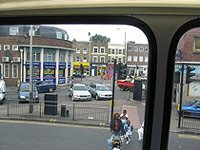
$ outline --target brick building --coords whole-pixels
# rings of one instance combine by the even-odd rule
[[[71,72],[72,56],[74,51],[72,48],[72,42],[68,41],[68,37],[67,32],[61,29],[53,27],[44,26],[40,26],[34,34],[32,42],[33,70],[33,80],[50,80],[57,84],[65,84],[68,82],[68,78],[71,76]],[[29,81],[30,73],[29,69],[30,67],[30,38],[29,34],[30,26],[19,25],[21,26],[0,26],[0,57],[3,59],[0,59],[0,71],[1,79],[5,79],[7,86],[12,86],[16,85],[16,81],[20,79],[21,82]],[[33,29],[36,30],[36,28]]]

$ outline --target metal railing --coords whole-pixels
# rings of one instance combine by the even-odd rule
[[[30,114],[29,107],[30,107],[29,103],[16,103],[18,102],[12,100],[8,100],[7,103],[7,117],[14,118],[18,118],[37,119],[35,120],[42,119],[51,119],[63,121],[89,121],[95,123],[103,123],[108,124],[109,122],[109,105],[96,105],[85,103],[76,103],[64,104],[66,109],[64,110],[66,114],[63,117],[61,112],[63,108],[60,104],[50,101],[41,102],[37,103],[33,103],[33,110]]]
[[[195,115],[190,115],[193,113],[189,111],[186,112],[183,112],[182,121],[181,127],[184,128],[191,129],[200,130],[200,114],[199,112],[195,112]]]

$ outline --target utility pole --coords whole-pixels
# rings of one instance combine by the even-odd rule
[[[33,53],[32,48],[32,44],[33,30],[33,25],[30,25],[30,68],[29,66],[30,72],[30,79],[29,84],[30,82],[30,86],[29,93],[30,91],[29,104],[29,113],[32,113],[33,111],[33,62],[32,51]]]

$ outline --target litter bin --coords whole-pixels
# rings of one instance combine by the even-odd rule
[[[66,105],[61,105],[61,117],[66,117]]]
[[[142,80],[134,80],[134,85],[133,96],[133,100],[140,101],[142,100]]]
[[[45,94],[44,97],[44,105],[45,103],[44,110],[44,114],[47,115],[57,115],[57,108],[58,94]]]

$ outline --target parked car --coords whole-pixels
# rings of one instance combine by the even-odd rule
[[[55,89],[56,91],[56,84],[51,81],[38,81],[37,83],[36,81],[36,86],[38,90],[38,92],[50,92],[50,93],[54,91]]]
[[[200,118],[200,101],[195,102],[194,104],[188,105],[184,105],[182,106],[183,116],[187,117],[191,117]]]
[[[112,96],[112,92],[106,85],[97,83],[91,83],[89,87],[89,91],[91,94],[93,98],[94,96],[96,100],[102,99],[106,99],[111,100]]]
[[[80,77],[85,78],[86,76],[84,73],[83,75],[80,73],[73,73],[72,75],[72,79],[75,78],[82,78]]]
[[[68,92],[68,96],[70,96],[72,100],[72,101],[77,100],[91,100],[91,95],[89,91],[88,90],[88,89],[85,84],[73,84],[70,88]]]
[[[0,104],[3,104],[4,100],[5,102],[6,96],[6,85],[4,80],[0,80]]]
[[[18,96],[19,102],[29,102],[30,98],[30,83],[24,82],[20,84],[18,91]],[[39,96],[37,88],[35,84],[33,82],[33,101],[35,102],[39,102]]]

